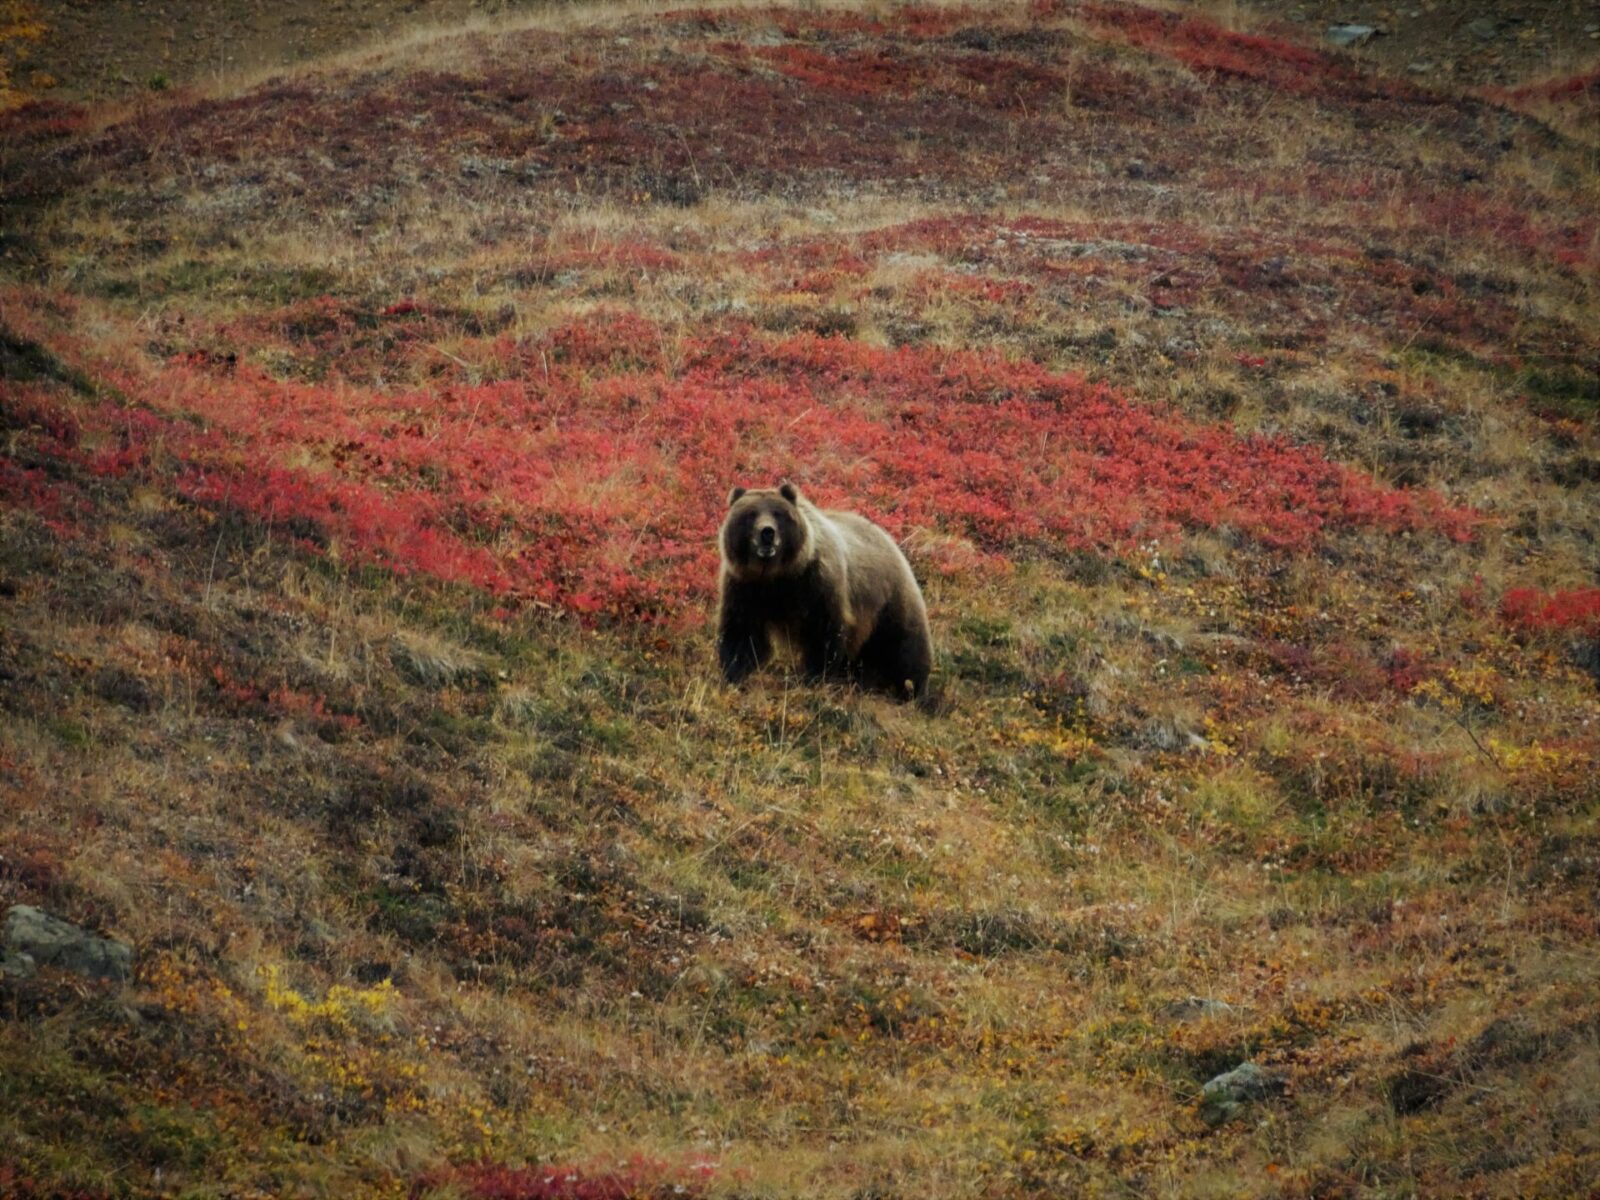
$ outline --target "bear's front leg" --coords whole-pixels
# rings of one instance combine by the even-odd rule
[[[719,660],[724,678],[729,684],[738,684],[770,659],[772,650],[771,641],[765,626],[740,617],[738,613],[725,606],[719,624],[718,647]]]
[[[816,614],[807,624],[802,649],[803,668],[807,677],[816,680],[846,676],[849,668],[848,631],[837,614],[824,612]]]

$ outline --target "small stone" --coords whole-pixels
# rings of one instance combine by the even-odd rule
[[[1169,1003],[1162,1010],[1163,1014],[1173,1019],[1184,1021],[1225,1016],[1236,1012],[1234,1006],[1219,1000],[1196,996],[1190,996],[1183,999]]]
[[[1325,35],[1326,40],[1339,47],[1358,46],[1365,43],[1379,32],[1375,26],[1358,24],[1338,24],[1329,26]]]
[[[1483,17],[1468,23],[1465,27],[1465,31],[1482,40],[1487,41],[1493,40],[1498,36],[1500,29],[1498,22],[1491,18]]]

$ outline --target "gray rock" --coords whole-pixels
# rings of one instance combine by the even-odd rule
[[[1203,1095],[1209,1097],[1248,1100],[1262,1099],[1283,1089],[1284,1081],[1280,1074],[1251,1062],[1244,1062],[1232,1070],[1214,1077],[1202,1086]]]
[[[1239,1115],[1247,1104],[1283,1092],[1287,1081],[1281,1072],[1271,1070],[1247,1061],[1230,1071],[1216,1076],[1203,1085],[1201,1100],[1201,1115],[1209,1124],[1219,1125]]]
[[[131,974],[132,949],[124,943],[92,934],[71,923],[29,905],[15,905],[8,911],[0,944],[0,951],[7,959],[8,969],[21,960],[29,960],[34,964],[52,966],[92,978],[124,980]]]
[[[1329,27],[1325,35],[1326,39],[1336,46],[1345,47],[1362,45],[1378,33],[1375,26],[1356,24],[1336,24]]]
[[[1189,997],[1169,1003],[1162,1010],[1163,1014],[1171,1018],[1184,1021],[1224,1016],[1236,1012],[1234,1006],[1216,999],[1194,996]]]
[[[1483,17],[1468,23],[1465,27],[1465,31],[1484,41],[1494,40],[1500,32],[1500,26],[1493,18]]]

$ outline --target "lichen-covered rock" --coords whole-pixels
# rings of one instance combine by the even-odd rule
[[[1287,1081],[1281,1072],[1271,1070],[1250,1062],[1246,1062],[1229,1071],[1214,1077],[1203,1085],[1201,1100],[1201,1115],[1211,1125],[1219,1125],[1238,1115],[1247,1103],[1261,1100],[1284,1091]]]
[[[132,950],[126,943],[98,936],[33,906],[15,905],[7,913],[0,945],[8,974],[30,974],[34,966],[52,966],[92,978],[124,981],[131,974]]]

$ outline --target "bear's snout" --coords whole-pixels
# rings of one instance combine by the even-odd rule
[[[761,524],[756,531],[756,554],[762,558],[772,558],[778,553],[778,534],[775,524]]]

